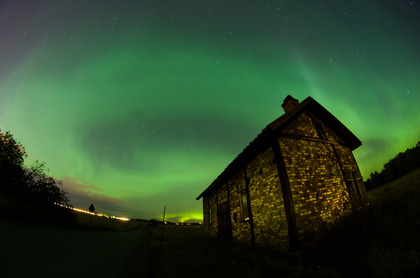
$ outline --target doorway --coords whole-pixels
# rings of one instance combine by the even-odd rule
[[[228,202],[224,202],[224,203],[218,205],[217,211],[218,223],[218,233],[219,237],[222,237],[230,239],[232,238],[232,230],[230,214]]]

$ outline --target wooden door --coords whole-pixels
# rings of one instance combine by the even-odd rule
[[[229,206],[227,202],[226,202],[219,205],[218,206],[217,212],[218,220],[218,234],[220,237],[224,237],[230,239],[232,238],[232,231],[230,215]]]

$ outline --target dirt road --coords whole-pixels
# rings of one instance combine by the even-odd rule
[[[147,273],[147,242],[142,235],[143,227],[131,232],[106,232],[71,230],[33,226],[0,220],[0,277],[88,277],[133,277],[134,272],[138,272],[136,277],[148,277],[143,274]]]

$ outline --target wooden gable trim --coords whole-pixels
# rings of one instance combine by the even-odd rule
[[[349,186],[349,182],[346,177],[343,167],[343,166],[337,151],[334,145],[335,144],[331,144],[334,154],[340,169],[342,176],[343,176],[343,180],[346,186],[348,195],[349,195],[350,200],[353,211],[354,209],[354,202],[350,187]]]
[[[343,143],[332,140],[318,139],[320,138],[305,136],[295,134],[280,132],[276,132],[277,136],[285,138],[296,139],[321,143],[328,144],[339,144],[346,147],[350,148],[351,147]]]
[[[299,249],[299,240],[295,213],[292,196],[290,188],[289,180],[287,174],[286,168],[279,143],[275,134],[272,132],[272,147],[275,160],[277,167],[278,175],[280,180],[280,184],[283,195],[283,199],[284,203],[288,228],[290,248],[291,250],[295,250]]]
[[[246,189],[246,193],[248,204],[248,213],[249,217],[250,229],[251,241],[252,245],[256,245],[255,244],[254,223],[253,218],[251,206],[251,201],[249,189],[249,180],[247,175],[246,166],[243,169],[245,181]]]

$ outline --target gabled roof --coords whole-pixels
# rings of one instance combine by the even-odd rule
[[[316,116],[326,124],[341,138],[345,141],[352,151],[357,148],[362,144],[360,140],[343,124],[332,114],[326,109],[311,97],[307,97],[307,98],[296,106],[292,112],[284,114],[280,117],[275,120],[266,127],[272,130],[281,130],[295,118],[299,115],[304,111],[309,111]]]
[[[352,151],[362,145],[360,140],[332,114],[326,109],[312,98],[308,97],[303,102],[299,103],[290,111],[284,114],[266,126],[262,131],[226,168],[213,182],[213,183],[195,199],[198,200],[214,189],[216,187],[222,182],[230,177],[230,175],[238,170],[252,158],[262,149],[271,143],[271,137],[274,132],[280,132],[292,121],[304,111],[309,111],[325,123],[341,138],[342,138]],[[290,95],[285,98],[285,102],[290,99],[294,100]]]

